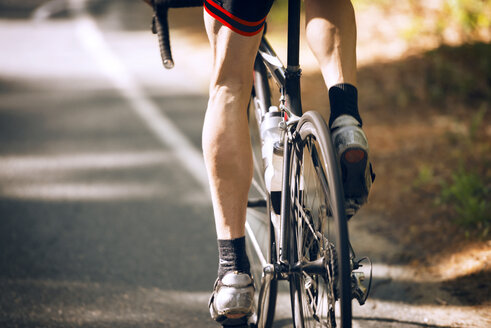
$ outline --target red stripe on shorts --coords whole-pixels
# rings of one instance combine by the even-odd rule
[[[212,0],[205,0],[208,4],[212,6],[234,20],[241,24],[248,26],[256,26],[262,23],[266,18],[266,17],[256,22],[249,22],[239,18],[225,10],[225,9],[221,7]]]
[[[264,25],[259,29],[257,31],[249,32],[245,32],[233,26],[222,18],[211,12],[205,5],[204,8],[208,14],[215,18],[217,20],[221,23],[229,28],[233,31],[244,36],[252,36],[257,34],[263,30],[264,26]],[[231,16],[227,15],[228,16],[232,18]],[[223,13],[227,13],[226,11]],[[264,21],[265,17],[262,21]],[[252,26],[254,25],[250,25],[248,26]]]

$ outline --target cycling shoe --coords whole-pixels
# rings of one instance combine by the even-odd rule
[[[372,184],[375,178],[371,164],[369,161],[369,151],[367,139],[365,134],[361,128],[360,124],[356,119],[349,115],[342,115],[335,119],[331,127],[332,135],[332,139],[340,162],[346,203],[346,209],[348,217],[353,216],[360,207],[367,202],[367,198]]]
[[[249,318],[253,313],[254,289],[253,279],[249,274],[234,272],[229,272],[224,275],[222,279],[217,279],[214,286],[214,290],[209,301],[209,309],[212,318],[224,327],[245,326]]]

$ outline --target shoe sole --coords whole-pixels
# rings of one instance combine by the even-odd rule
[[[362,198],[366,197],[368,193],[365,178],[368,158],[368,154],[364,149],[358,148],[347,148],[341,155],[341,168],[343,177],[343,181],[345,197],[350,198]]]
[[[236,327],[234,328],[243,327],[248,327],[248,321],[251,314],[249,313],[231,313],[224,315],[220,316],[217,320],[222,326],[223,327]]]
[[[253,313],[248,310],[233,309],[226,312],[218,316],[215,320],[223,326],[221,327],[248,327],[248,322]]]

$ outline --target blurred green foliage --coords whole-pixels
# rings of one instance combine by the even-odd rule
[[[470,117],[465,129],[459,132],[449,133],[447,137],[449,146],[445,169],[442,170],[440,163],[425,163],[419,167],[418,175],[413,184],[413,191],[423,193],[437,195],[435,204],[457,224],[464,228],[467,236],[479,236],[483,238],[491,237],[489,233],[491,226],[491,171],[489,170],[491,162],[489,154],[491,150],[491,145],[486,135],[486,123],[485,118],[487,111],[487,107],[483,106]],[[440,166],[438,170],[434,168]]]
[[[490,193],[490,189],[485,184],[481,176],[474,172],[470,172],[462,168],[452,174],[451,181],[442,184],[441,199],[443,202],[451,205],[456,214],[455,218],[455,222],[466,229],[479,230],[482,237],[487,237],[491,224],[490,201],[489,203]]]
[[[488,111],[487,104],[483,104],[480,108],[471,115],[466,130],[462,133],[456,133],[452,138],[454,146],[453,156],[459,163],[457,168],[453,170],[450,178],[441,183],[441,201],[446,204],[451,206],[454,213],[454,219],[456,223],[464,227],[468,236],[470,231],[476,231],[483,237],[488,237],[491,226],[491,171],[489,170],[491,163],[490,158],[491,146],[486,130],[488,126],[485,118]]]
[[[410,39],[418,38],[423,35],[428,35],[433,36],[439,39],[442,44],[445,40],[444,35],[445,31],[451,30],[459,35],[463,41],[467,41],[479,39],[482,32],[491,29],[491,1],[487,0],[435,0],[431,1],[419,0],[402,0],[397,2],[386,0],[353,0],[354,5],[362,10],[368,6],[375,6],[387,11],[395,9],[400,9],[406,15],[410,16],[412,22],[401,32],[403,37]]]
[[[417,176],[413,183],[413,187],[418,189],[419,188],[423,187],[433,182],[435,175],[434,170],[432,166],[427,164],[424,164],[419,167]]]
[[[384,11],[389,14],[394,10],[405,15],[410,17],[410,21],[406,27],[400,31],[401,36],[409,40],[413,40],[425,36],[430,36],[439,39],[441,43],[445,43],[445,32],[451,30],[454,34],[458,34],[461,41],[482,40],[481,36],[482,32],[491,29],[491,0],[434,0],[430,1],[422,0],[402,0],[398,1],[386,0],[351,0],[357,11],[365,10],[369,7],[375,7]],[[271,24],[283,24],[287,22],[287,14],[288,0],[276,0],[273,6],[268,19]]]
[[[439,17],[438,26],[442,28],[454,21],[458,23],[465,35],[471,37],[475,34],[478,29],[483,28],[491,28],[491,17],[489,16],[491,12],[491,1],[487,0],[445,0],[441,16]]]

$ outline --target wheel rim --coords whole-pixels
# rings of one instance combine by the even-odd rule
[[[308,274],[303,271],[298,274],[298,286],[300,294],[301,309],[303,318],[303,327],[335,327],[336,275],[336,256],[333,245],[334,237],[331,231],[332,211],[326,195],[329,191],[326,185],[322,185],[320,178],[327,184],[323,170],[322,160],[318,154],[318,145],[313,136],[308,136],[300,149],[296,150],[297,163],[293,169],[292,197],[294,214],[297,219],[296,230],[296,257],[297,261],[312,262],[324,256],[326,272],[324,275],[318,274]]]

